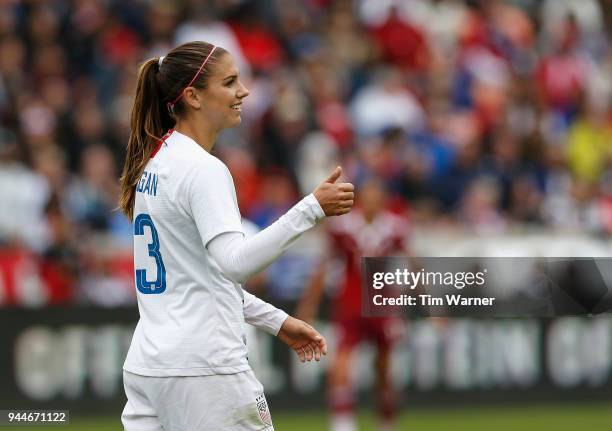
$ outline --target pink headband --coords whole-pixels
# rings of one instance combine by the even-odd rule
[[[204,67],[215,50],[217,46],[213,46],[210,52],[206,57],[198,70],[194,76],[188,84],[183,88],[178,96],[174,101],[167,103],[167,106],[168,110],[172,112],[172,110],[174,106],[181,98],[185,89],[193,84],[193,83],[197,78],[200,74]]]

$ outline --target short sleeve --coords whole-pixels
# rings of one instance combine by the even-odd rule
[[[233,180],[227,167],[219,160],[211,156],[211,159],[192,167],[188,175],[187,188],[187,201],[189,210],[194,220],[204,246],[217,235],[227,232],[242,232],[241,219]]]

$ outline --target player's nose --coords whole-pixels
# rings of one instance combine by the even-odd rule
[[[239,81],[239,86],[237,96],[238,97],[241,99],[245,98],[246,97],[250,94],[250,92],[246,86],[241,82],[243,81]]]

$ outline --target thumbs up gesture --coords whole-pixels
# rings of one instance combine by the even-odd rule
[[[354,195],[354,184],[337,182],[342,173],[342,167],[337,167],[326,180],[325,180],[314,190],[313,194],[318,201],[326,216],[335,216],[349,213],[353,205]]]

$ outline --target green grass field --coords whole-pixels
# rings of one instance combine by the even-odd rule
[[[612,404],[598,404],[594,405],[571,405],[528,407],[512,407],[504,408],[419,410],[402,414],[397,427],[398,431],[424,430],[429,431],[563,431],[590,430],[597,431],[612,430]],[[286,413],[272,413],[276,431],[323,431],[327,429],[327,416],[322,412]],[[95,418],[85,419],[76,417],[73,413],[69,426],[42,426],[30,427],[20,426],[15,429],[22,431],[62,430],[81,431],[112,431],[123,430],[118,418]],[[374,417],[370,414],[361,414],[360,419],[360,430],[374,430]]]

